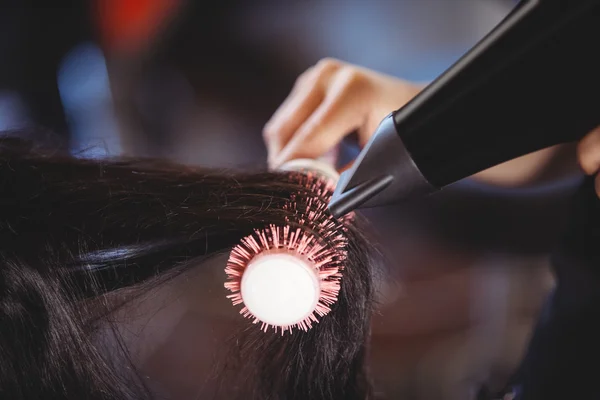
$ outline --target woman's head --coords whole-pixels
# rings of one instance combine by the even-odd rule
[[[289,207],[291,197],[323,203],[323,199],[286,174],[261,173],[255,174],[203,170],[151,160],[82,160],[49,150],[15,138],[0,139],[0,357],[0,394],[13,398],[129,398],[150,397],[159,377],[147,376],[129,350],[136,340],[124,339],[122,321],[131,315],[132,305],[153,298],[152,294],[206,267],[225,268],[223,257],[248,234],[270,224],[298,223],[297,212]],[[365,398],[369,390],[364,370],[372,293],[370,260],[363,237],[352,225],[346,232],[348,257],[337,302],[312,330],[283,336],[263,332],[242,317],[234,320],[240,328],[224,341],[227,348],[215,362],[214,377],[197,376],[198,387],[211,380],[219,398]],[[207,288],[220,297],[227,295],[222,285]]]

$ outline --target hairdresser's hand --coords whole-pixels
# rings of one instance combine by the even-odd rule
[[[364,146],[368,141],[382,119],[389,113],[402,106],[411,99],[421,90],[422,86],[333,59],[324,59],[303,73],[297,80],[289,96],[278,109],[264,128],[264,137],[268,148],[269,164],[273,169],[285,161],[297,158],[317,158],[329,152],[349,133],[357,131],[360,146]]]
[[[600,170],[600,126],[587,135],[579,142],[577,150],[578,159],[581,166],[585,173],[590,175],[598,173]],[[597,176],[595,182],[596,192],[600,197],[600,174]]]

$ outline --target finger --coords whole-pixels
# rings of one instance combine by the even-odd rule
[[[277,122],[286,111],[291,101],[296,98],[301,89],[307,85],[307,81],[311,82],[311,78],[315,79],[314,78],[315,72],[315,66],[309,68],[298,77],[295,82],[293,87],[289,94],[279,107],[276,110],[269,120],[265,125],[265,131],[270,126]]]
[[[338,158],[339,152],[339,150],[336,146],[328,151],[317,159],[329,165],[333,166],[335,165]]]
[[[324,96],[324,89],[318,85],[305,86],[305,87],[283,104],[277,116],[265,126],[264,135],[268,151],[269,159],[276,157],[284,146],[285,146],[299,126],[314,113],[323,100]]]
[[[338,172],[341,173],[342,173],[348,170],[353,166],[354,162],[354,160],[341,167]]]
[[[295,158],[317,158],[329,151],[339,143],[343,137],[360,126],[364,121],[366,104],[363,104],[360,94],[364,83],[361,76],[350,70],[346,73],[339,74],[332,85],[332,89],[318,108],[300,128],[274,161],[275,166]]]
[[[274,158],[287,143],[294,134],[297,129],[309,118],[323,100],[326,94],[327,82],[339,66],[339,62],[327,60],[319,63],[315,66],[305,72],[298,80],[294,88],[288,97],[275,113],[265,126],[263,134],[267,145],[270,158]]]
[[[577,149],[579,163],[586,174],[595,174],[600,168],[600,127],[598,127],[584,137],[579,143]]]

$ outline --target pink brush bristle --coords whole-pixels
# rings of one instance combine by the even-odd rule
[[[302,173],[294,173],[290,174],[290,178],[303,186],[311,192],[318,199],[314,199],[313,206],[318,208],[318,211],[328,213],[327,208],[336,186],[336,182],[332,180],[324,178],[322,175],[309,171],[305,171]],[[351,223],[354,219],[355,213],[351,212],[341,217],[341,220],[346,223]],[[313,208],[310,209],[317,211],[317,210]]]
[[[240,243],[232,249],[225,271],[228,279],[224,286],[233,294],[227,296],[232,302],[236,306],[244,303],[242,292],[242,279],[248,266],[257,256],[279,252],[284,252],[295,255],[299,259],[305,260],[316,273],[319,289],[318,299],[312,312],[298,322],[287,325],[270,324],[262,320],[252,313],[245,304],[240,312],[245,317],[253,320],[253,323],[261,325],[261,329],[266,332],[271,326],[275,331],[290,332],[295,328],[306,331],[331,311],[331,307],[337,300],[345,262],[347,257],[346,219],[335,220],[328,211],[327,205],[334,189],[334,184],[320,178],[316,174],[306,173],[290,173],[290,180],[295,183],[300,183],[308,191],[293,195],[284,208],[289,214],[286,227],[271,225],[263,229],[256,230],[253,234],[242,239]]]
[[[229,279],[225,284],[225,288],[232,292],[228,297],[235,306],[244,302],[241,293],[241,280],[245,270],[254,257],[269,251],[280,250],[287,251],[305,259],[312,265],[318,275],[320,288],[319,299],[312,313],[301,321],[289,326],[273,326],[276,332],[279,328],[283,332],[296,328],[306,331],[312,327],[314,322],[318,322],[317,316],[322,317],[328,314],[331,310],[331,306],[336,302],[340,287],[341,272],[345,255],[345,241],[342,236],[331,241],[326,245],[319,241],[311,234],[307,234],[300,228],[283,227],[271,225],[267,228],[255,231],[255,233],[243,239],[241,243],[232,250],[225,271]],[[261,329],[266,331],[270,325],[262,321],[250,312],[247,307],[243,307],[240,313],[247,318],[253,319],[253,323],[261,323]]]

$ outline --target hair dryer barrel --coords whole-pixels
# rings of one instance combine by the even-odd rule
[[[546,147],[579,139],[600,123],[600,109],[596,100],[600,94],[600,64],[595,49],[600,49],[600,35],[597,28],[600,24],[600,0],[588,1],[536,1],[523,3],[494,31],[412,103],[394,114],[396,129],[418,168],[433,186],[441,187],[498,164]]]

